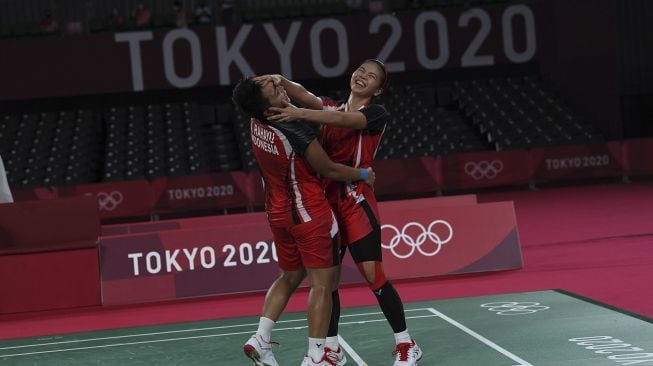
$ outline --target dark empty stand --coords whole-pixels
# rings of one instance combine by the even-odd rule
[[[546,146],[603,142],[603,138],[588,124],[584,123],[583,119],[571,111],[560,98],[546,88],[545,83],[532,76],[490,79],[454,82],[453,97],[459,104],[461,110],[477,129],[496,150],[503,150],[513,148],[527,148],[535,146]]]
[[[189,100],[31,113],[17,113],[0,116],[0,150],[7,169],[10,185],[14,189],[96,182],[146,179],[151,180],[158,178],[257,169],[251,149],[248,120],[238,113],[227,97],[217,99]],[[427,156],[440,156],[464,152],[603,142],[603,138],[540,80],[532,75],[479,80],[463,80],[438,84],[409,84],[396,82],[375,101],[385,105],[390,114],[390,119],[376,159],[406,159]],[[348,98],[348,91],[312,90],[318,95],[327,95],[336,100]]]
[[[10,185],[21,187],[49,186],[65,184],[82,183],[96,179],[98,131],[98,124],[92,112],[85,110],[19,114],[2,116],[0,127],[0,152],[6,165]]]
[[[142,106],[112,107],[104,113],[106,132],[105,156],[102,181],[140,179],[153,179],[164,176],[182,176],[209,172],[210,150],[203,147],[207,141],[202,140],[205,135],[204,127],[207,123],[213,125],[215,120],[208,117],[198,104],[189,102],[178,103],[150,104]]]

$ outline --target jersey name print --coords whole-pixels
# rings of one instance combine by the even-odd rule
[[[275,144],[275,135],[273,131],[267,130],[260,127],[259,125],[252,123],[251,128],[252,143],[257,147],[262,150],[268,153],[279,155],[279,151]]]

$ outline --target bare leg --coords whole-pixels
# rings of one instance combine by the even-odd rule
[[[273,283],[267,292],[263,307],[262,316],[270,319],[276,322],[285,308],[288,302],[290,297],[306,276],[306,271],[303,269],[295,271],[284,271],[280,277]]]
[[[331,317],[332,303],[332,292],[334,288],[335,281],[338,271],[338,266],[324,269],[307,269],[308,275],[311,285],[311,289],[309,295],[307,310],[309,333],[309,337],[314,338],[326,338],[327,333]]]

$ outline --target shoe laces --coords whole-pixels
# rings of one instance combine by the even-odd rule
[[[272,341],[267,341],[260,336],[261,335],[256,335],[256,338],[259,343],[263,346],[264,345],[269,345],[269,346],[271,349],[274,344],[274,346],[278,346],[279,344],[278,342]]]
[[[394,355],[392,356],[398,356],[398,360],[401,361],[408,361],[408,356],[413,344],[412,343],[403,342],[405,343],[401,343],[397,344],[395,349],[392,354]]]
[[[337,362],[341,360],[340,359],[339,354],[340,348],[336,349],[336,350],[326,347],[325,348],[326,358],[332,363],[337,365]]]
[[[324,362],[325,365],[337,366],[337,360],[332,360],[328,353],[325,353],[320,362],[321,365]]]

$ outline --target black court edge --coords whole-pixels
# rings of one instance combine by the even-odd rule
[[[653,324],[653,318],[640,314],[633,312],[611,305],[580,295],[575,293],[560,289],[554,289],[554,291],[577,299],[583,301],[606,308],[610,310],[618,312]]]

